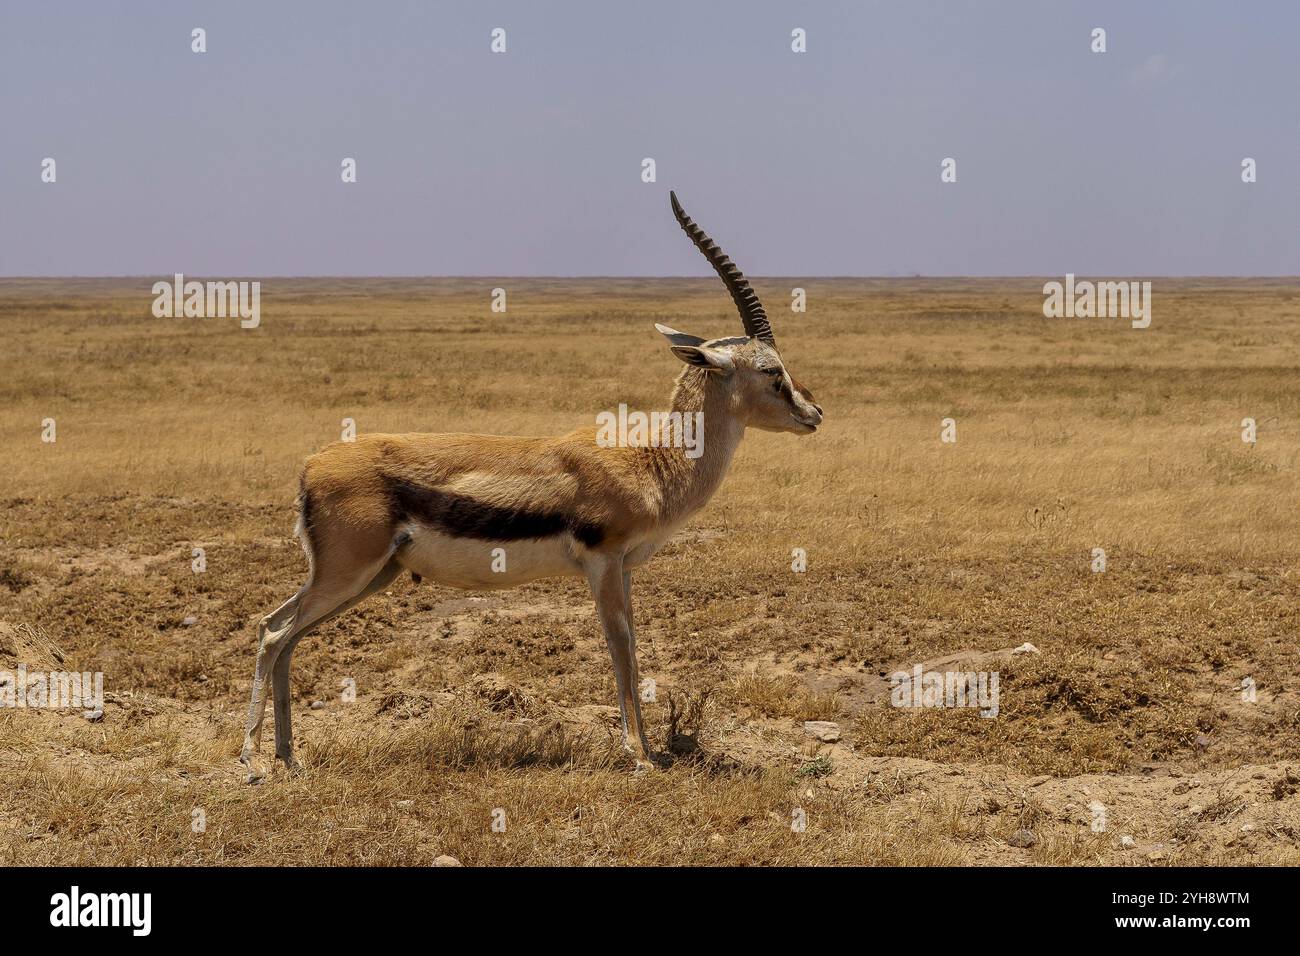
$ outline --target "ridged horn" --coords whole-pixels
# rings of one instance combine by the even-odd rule
[[[746,334],[756,338],[775,348],[774,337],[764,309],[758,297],[740,270],[721,249],[685,212],[674,192],[670,190],[670,199],[673,212],[679,224],[717,273],[729,292],[740,314]]]

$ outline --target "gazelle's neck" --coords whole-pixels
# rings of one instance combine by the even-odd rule
[[[683,520],[706,503],[717,489],[724,477],[745,430],[745,425],[732,406],[728,393],[709,373],[687,368],[678,378],[671,397],[671,410],[685,415],[701,413],[702,432],[698,432],[701,450],[697,458],[687,458],[681,448],[655,448],[655,472],[662,492],[664,518],[671,523]]]

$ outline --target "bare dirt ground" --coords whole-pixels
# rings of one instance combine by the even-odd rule
[[[604,408],[663,408],[678,365],[652,327],[655,320],[704,335],[735,334],[739,322],[714,280],[265,280],[261,329],[241,331],[235,319],[153,319],[149,280],[1,280],[0,669],[103,671],[108,701],[101,721],[65,711],[0,708],[0,864],[428,864],[444,853],[469,864],[1300,864],[1300,685],[1296,677],[1300,559],[1298,282],[1156,280],[1152,328],[1133,331],[1125,320],[1045,320],[1040,280],[758,280],[787,362],[827,411],[816,436],[748,435],[720,495],[635,579],[634,600],[642,673],[657,685],[647,713],[654,743],[675,755],[666,770],[635,775],[619,747],[612,671],[584,585],[560,580],[493,594],[458,592],[404,580],[305,640],[295,657],[294,724],[305,773],[247,785],[237,761],[258,620],[302,583],[306,563],[291,533],[298,464],[354,418],[360,431],[469,431],[536,435],[590,425]],[[1000,712],[890,707],[888,674],[927,661],[935,668],[999,672]],[[842,739],[826,744],[805,734],[805,719],[837,722]],[[489,291],[509,289],[509,313],[489,313]],[[788,311],[794,285],[808,289],[808,314]],[[941,419],[957,421],[957,443],[940,442]],[[1258,422],[1258,442],[1240,440],[1245,417]],[[56,420],[57,442],[40,441],[45,418]],[[790,569],[795,548],[807,550],[807,572]],[[1106,549],[1106,571],[1092,572],[1093,548]]]

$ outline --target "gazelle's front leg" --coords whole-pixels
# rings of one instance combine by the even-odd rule
[[[638,766],[651,765],[649,745],[643,727],[637,692],[638,678],[634,639],[630,615],[630,584],[624,573],[620,556],[601,560],[588,569],[587,575],[614,665],[624,732],[624,745],[636,758]]]
[[[640,707],[641,697],[639,666],[636,650],[636,643],[631,594],[631,571],[624,570],[622,574],[625,619],[627,625],[628,643],[632,669],[631,679],[633,712],[635,724],[642,748],[647,755],[652,755],[645,731],[645,726]]]

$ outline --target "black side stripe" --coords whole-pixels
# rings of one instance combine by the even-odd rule
[[[545,538],[568,532],[589,548],[603,541],[604,533],[599,526],[562,512],[530,510],[489,505],[470,497],[422,486],[400,479],[388,479],[389,513],[395,522],[416,519],[452,536],[504,541]]]

